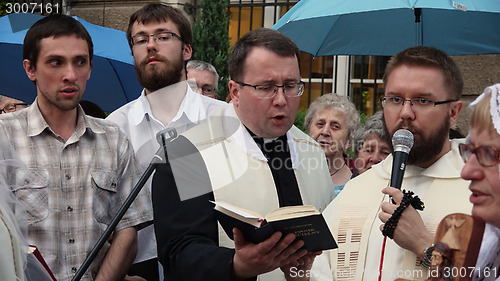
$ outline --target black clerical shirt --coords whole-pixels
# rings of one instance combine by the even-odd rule
[[[187,200],[181,200],[170,163],[168,161],[158,166],[152,180],[152,197],[154,213],[155,234],[157,239],[158,257],[164,268],[165,281],[202,281],[206,280],[233,281],[233,257],[235,253],[234,249],[219,246],[219,236],[217,220],[213,207],[214,193],[210,192]],[[264,141],[261,137],[257,142],[261,143],[264,153],[269,160],[269,164],[275,183],[280,206],[303,204],[294,171],[291,164],[291,159],[286,134],[276,140],[273,144],[263,145]],[[185,146],[192,145],[188,140],[180,137],[170,144],[170,151],[178,152],[185,150]],[[184,183],[193,187],[199,187],[198,177],[209,177],[207,169],[199,172],[197,168],[195,172],[202,174],[186,176],[186,180],[192,180],[192,184]],[[195,162],[203,163],[203,158],[196,154],[184,167],[190,167]],[[185,173],[194,172],[188,168]],[[189,157],[178,157],[182,160]],[[256,280],[255,276],[248,280]],[[169,159],[173,156],[169,153]]]
[[[286,134],[279,137],[274,140],[266,139],[265,141],[263,138],[256,136],[252,131],[248,130],[259,147],[268,160],[268,164],[272,173],[276,188],[280,207],[296,205],[303,205],[298,185],[293,168]]]

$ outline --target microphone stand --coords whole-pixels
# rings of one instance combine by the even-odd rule
[[[72,279],[72,281],[79,281],[82,277],[105,243],[109,238],[117,225],[135,199],[151,175],[156,169],[159,164],[166,163],[167,155],[166,147],[167,145],[167,141],[164,134],[169,134],[168,141],[171,142],[177,135],[176,129],[168,129],[159,132],[157,135],[157,140],[161,143],[160,147],[153,157],[151,162],[122,205],[106,229],[92,249],[75,275]]]

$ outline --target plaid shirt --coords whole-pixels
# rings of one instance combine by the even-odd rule
[[[32,106],[24,110],[0,115],[0,129],[5,129],[2,135],[9,138],[21,160],[29,166],[34,175],[17,175],[17,185],[13,191],[16,197],[27,206],[29,225],[27,241],[37,246],[51,269],[59,281],[71,279],[131,191],[140,175],[131,145],[123,131],[111,122],[86,116],[79,106],[77,126],[70,138],[66,141],[52,131],[44,119],[35,101]],[[152,220],[151,198],[148,189],[143,189],[116,228],[117,230],[138,225]],[[106,243],[82,280],[93,280],[111,243]]]

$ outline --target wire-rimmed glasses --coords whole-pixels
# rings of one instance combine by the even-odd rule
[[[6,113],[13,112],[17,110],[18,110],[19,105],[20,106],[24,107],[23,108],[28,106],[30,104],[24,103],[9,103],[11,104],[7,104],[4,108],[0,109],[0,114]]]
[[[138,34],[132,37],[131,42],[133,47],[134,46],[144,46],[148,44],[150,36],[151,37],[152,37],[155,43],[158,44],[165,44],[169,43],[173,41],[173,37],[179,39],[182,43],[182,39],[180,36],[173,32],[160,32],[158,33],[149,35],[147,34]]]
[[[459,151],[462,158],[466,163],[474,153],[479,163],[479,164],[485,167],[490,167],[496,165],[498,162],[500,153],[495,147],[491,146],[479,146],[474,148],[472,145],[464,144],[459,144]]]
[[[276,85],[253,85],[241,82],[235,82],[243,86],[251,87],[255,89],[255,93],[258,98],[264,99],[268,99],[273,98],[276,94],[279,88],[283,88],[283,94],[289,97],[297,97],[302,95],[304,90],[304,83],[300,82],[288,83],[280,86]]]

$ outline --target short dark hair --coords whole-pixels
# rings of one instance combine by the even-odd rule
[[[40,50],[40,43],[42,39],[50,37],[57,38],[58,36],[75,35],[79,38],[83,39],[87,42],[89,53],[90,64],[92,64],[93,54],[93,42],[88,32],[80,22],[69,16],[58,14],[53,14],[39,20],[28,30],[24,39],[23,50],[23,59],[30,60],[32,68],[36,69],[36,65]]]
[[[296,56],[300,70],[300,53],[295,43],[290,39],[280,32],[278,31],[266,28],[260,28],[248,32],[242,37],[241,37],[233,47],[230,54],[228,63],[229,65],[229,74],[232,80],[241,80],[245,69],[245,62],[249,52],[255,47],[263,47],[283,57],[291,57]]]
[[[132,49],[132,27],[136,21],[137,22],[145,24],[152,21],[159,22],[170,20],[178,27],[181,39],[186,44],[192,45],[193,37],[192,33],[191,26],[188,20],[179,9],[170,6],[165,4],[157,3],[150,3],[152,4],[147,4],[140,9],[133,13],[130,17],[128,28],[126,33],[128,42],[131,49]]]
[[[450,98],[459,100],[463,91],[463,86],[464,84],[462,75],[456,63],[447,54],[442,51],[432,47],[416,46],[417,47],[412,47],[402,51],[392,57],[387,64],[383,79],[384,87],[386,87],[388,78],[394,69],[395,68],[402,65],[423,66],[434,67],[440,70],[443,74],[445,78],[445,85],[449,88]]]

